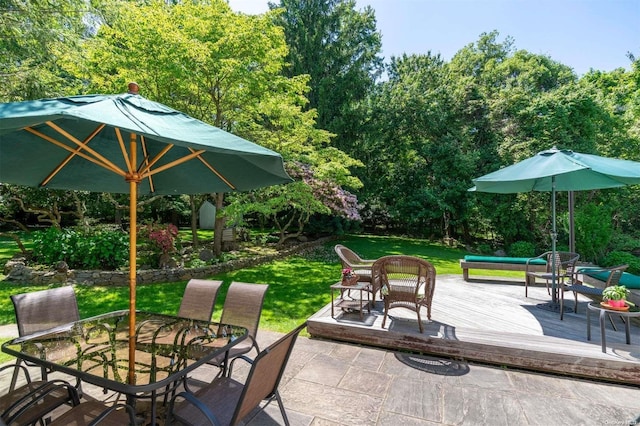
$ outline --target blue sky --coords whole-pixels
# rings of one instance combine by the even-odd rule
[[[631,51],[636,57],[640,57],[640,0],[357,0],[357,6],[360,10],[369,4],[375,11],[378,29],[382,35],[382,54],[386,59],[405,53],[409,54],[438,53],[447,61],[461,48],[478,40],[481,33],[496,30],[500,33],[499,42],[507,36],[514,38],[514,47],[534,53],[547,55],[555,60],[573,68],[579,76],[592,69],[610,71],[620,67],[630,70],[630,62],[626,54]],[[268,10],[268,0],[227,0],[233,10],[248,13],[262,13]]]

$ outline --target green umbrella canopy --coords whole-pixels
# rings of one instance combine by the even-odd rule
[[[552,253],[556,253],[556,192],[600,189],[620,187],[633,184],[640,184],[640,163],[632,161],[608,158],[594,155],[576,153],[570,150],[560,150],[555,147],[512,165],[472,180],[476,185],[468,191],[473,191],[507,194],[534,191],[550,191],[552,195],[551,205],[552,209],[552,229],[551,233]],[[552,297],[554,306],[556,301],[556,278],[553,274],[552,285],[553,290]],[[556,269],[555,261],[556,257],[552,255],[552,271]]]
[[[284,169],[282,157],[278,154],[158,103],[145,99],[137,94],[138,84],[130,83],[130,93],[121,95],[91,95],[0,104],[0,182],[58,189],[129,194],[130,245],[129,272],[129,383],[135,383],[137,254],[136,249],[136,206],[138,194],[187,194],[241,191],[292,181]]]
[[[632,161],[608,158],[594,155],[577,153],[569,150],[560,150],[555,147],[549,150],[543,151],[534,156],[512,165],[472,180],[477,185],[469,190],[473,191],[499,193],[514,193],[534,191],[552,191],[552,180],[555,180],[555,191],[574,191],[621,187],[632,184],[640,184],[640,163]]]
[[[32,186],[45,186],[57,189],[84,190],[96,192],[129,193],[127,175],[138,173],[138,194],[189,194],[248,190],[292,181],[284,169],[281,155],[158,103],[146,99],[134,93],[118,95],[91,95],[0,104],[0,182]],[[135,164],[131,164],[132,156],[130,142],[132,134],[136,135]]]

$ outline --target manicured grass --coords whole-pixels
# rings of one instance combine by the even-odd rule
[[[332,246],[338,243],[346,245],[364,258],[372,259],[391,254],[404,254],[422,257],[433,263],[438,274],[461,274],[459,261],[467,252],[423,240],[406,238],[361,235],[357,236],[346,236],[328,243],[313,251],[265,264],[208,277],[224,281],[214,311],[214,320],[219,318],[228,286],[233,281],[270,284],[266,297],[260,327],[270,330],[284,332],[289,331],[330,302],[329,285],[340,280],[341,266]],[[129,291],[127,287],[101,287],[75,286],[80,312],[83,318],[119,309],[128,309]],[[137,286],[137,309],[171,314],[177,312],[186,282],[158,284]],[[19,285],[0,281],[0,325],[14,322],[13,308],[9,296],[13,294],[38,290],[46,287]],[[505,276],[520,276],[521,273],[506,271]],[[7,256],[0,245],[0,259]],[[490,271],[495,276],[497,271]]]

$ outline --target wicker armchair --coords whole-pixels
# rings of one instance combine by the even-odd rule
[[[350,249],[343,245],[338,244],[333,248],[339,257],[343,268],[350,268],[359,277],[358,282],[368,282],[372,283],[371,287],[368,291],[372,292],[372,303],[375,303],[375,296],[379,289],[372,281],[371,270],[373,264],[375,260],[362,259],[360,256]]]
[[[401,256],[386,256],[379,259],[372,266],[372,282],[379,288],[384,300],[384,316],[382,325],[384,329],[389,310],[398,307],[403,307],[414,311],[417,315],[420,333],[423,333],[423,325],[421,319],[420,310],[423,306],[427,308],[427,318],[431,320],[431,306],[435,287],[436,271],[433,265],[426,261],[416,257],[399,255]]]
[[[586,295],[597,300],[602,300],[603,289],[610,286],[614,286],[618,285],[623,273],[628,267],[626,264],[613,267],[597,269],[598,268],[589,268],[587,272],[592,274],[601,273],[607,273],[607,279],[603,288],[595,287],[589,286],[577,281],[577,279],[572,280],[571,284],[563,286],[560,295],[561,319],[563,319],[562,310],[564,303],[564,292],[571,291],[574,293],[574,311],[578,313],[578,293]],[[579,274],[577,270],[575,275]]]
[[[261,352],[251,363],[251,368],[244,383],[239,382],[231,377],[232,371],[226,376],[218,378],[195,393],[182,392],[173,397],[167,411],[167,419],[166,424],[171,424],[174,419],[185,425],[237,425],[258,409],[263,400],[267,403],[260,408],[264,409],[272,400],[277,400],[285,426],[290,424],[286,414],[284,406],[278,390],[279,385],[298,335],[307,324],[303,324],[275,342]]]

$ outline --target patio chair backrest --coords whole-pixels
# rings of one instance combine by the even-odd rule
[[[69,286],[64,286],[56,288],[33,292],[14,295],[10,296],[14,306],[16,320],[19,336],[27,335],[79,320],[80,318],[76,297],[73,287]]]
[[[306,327],[306,323],[301,325],[278,340],[262,351],[253,361],[252,366],[246,381],[244,387],[238,406],[236,408],[231,424],[235,424],[244,418],[256,408],[262,401],[273,397],[276,393],[296,340],[300,332]],[[283,406],[280,410],[284,410]]]
[[[247,328],[249,336],[253,339],[255,339],[257,332],[262,310],[265,295],[268,288],[267,284],[259,284],[236,282],[232,282],[229,287],[224,303],[220,321],[221,324],[230,324]]]
[[[413,303],[418,298],[424,298],[424,305],[430,305],[433,297],[435,286],[436,271],[432,264],[423,259],[411,256],[397,255],[383,257],[377,260],[373,268],[373,280],[380,281],[379,286],[387,286],[388,298],[394,302],[407,301]]]
[[[609,272],[607,280],[605,284],[605,288],[611,286],[615,286],[619,285],[621,279],[624,272],[629,266],[625,264],[617,266],[605,269]]]
[[[560,275],[570,275],[574,272],[576,264],[579,259],[579,254],[571,252],[557,251],[555,253],[555,265],[559,276]],[[553,264],[553,252],[546,252],[547,267],[547,271],[550,272]]]
[[[352,269],[356,265],[360,265],[366,262],[362,258],[353,251],[345,246],[340,244],[336,244],[334,248],[335,251],[339,257],[341,261],[343,268],[351,267]]]
[[[205,321],[210,321],[212,316],[217,297],[222,281],[201,279],[192,279],[187,283],[178,313],[179,317]]]

